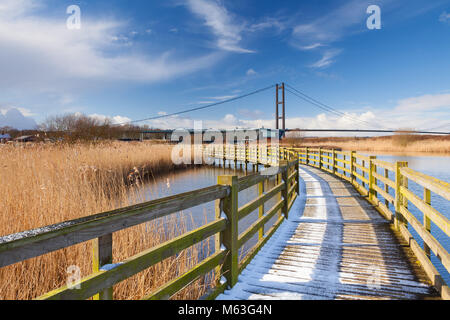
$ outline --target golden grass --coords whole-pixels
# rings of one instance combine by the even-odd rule
[[[344,137],[340,138],[333,137],[315,138],[287,139],[281,143],[301,147],[307,146],[312,147],[337,148],[348,151],[385,152],[397,152],[406,153],[410,152],[442,154],[450,154],[450,137],[446,136],[420,136],[404,134],[400,134],[392,136],[367,138]]]
[[[142,181],[147,177],[151,177],[176,169],[171,160],[171,146],[140,143],[106,143],[93,145],[34,145],[17,147],[0,145],[0,235],[6,235],[106,211],[152,199],[145,199],[143,195]],[[91,241],[78,245],[0,269],[0,299],[31,299],[66,284],[67,268],[72,265],[80,267],[83,277],[92,271],[92,250]],[[114,262],[119,262],[131,256],[185,232],[187,227],[186,221],[176,216],[164,220],[155,221],[115,233],[113,237],[113,250]],[[184,251],[179,257],[169,259],[115,286],[114,291],[114,299],[138,299],[177,276],[188,270],[197,263],[199,246]],[[205,285],[200,281],[191,286],[176,298],[191,299],[199,297],[205,290]]]

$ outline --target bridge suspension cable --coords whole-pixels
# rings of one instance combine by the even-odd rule
[[[360,123],[366,126],[373,127],[379,127],[387,129],[390,129],[385,127],[380,124],[374,124],[351,116],[338,110],[323,103],[307,95],[299,90],[288,84],[285,85],[288,87],[287,91],[299,98],[325,111]],[[293,90],[289,90],[289,88],[291,89]]]
[[[263,88],[235,97],[217,102],[203,106],[189,109],[164,115],[160,115],[143,119],[137,120],[121,123],[115,125],[123,125],[137,123],[147,121],[155,120],[174,116],[210,108],[227,103],[242,99],[266,91],[270,89],[275,88],[276,84]]]

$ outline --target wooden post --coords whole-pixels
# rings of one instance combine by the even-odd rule
[[[306,147],[306,165],[309,165],[309,149],[310,148]]]
[[[374,188],[375,183],[375,179],[373,173],[375,172],[376,174],[376,167],[374,163],[372,162],[378,157],[374,156],[370,156],[369,165],[369,178],[368,176],[369,184],[369,200],[373,200],[372,201],[376,198],[376,191]]]
[[[264,192],[264,181],[263,181],[258,184],[258,193],[260,197]],[[259,240],[263,239],[265,231],[264,230],[264,225],[260,227],[259,234]],[[260,204],[262,205],[259,208],[259,213],[258,217],[261,218],[264,216],[264,204]]]
[[[322,147],[319,147],[319,169],[322,169]]]
[[[400,212],[400,208],[404,205],[404,200],[401,194],[400,190],[401,186],[404,186],[404,179],[402,175],[401,174],[401,170],[399,170],[403,167],[407,167],[408,166],[408,162],[396,162],[395,166],[395,180],[396,184],[395,197],[395,210],[396,212],[394,224],[397,229],[399,228],[400,223],[404,223],[404,220]]]
[[[222,216],[223,209],[224,199],[217,199],[215,202],[215,219],[217,220],[221,218]],[[221,233],[217,233],[214,237],[215,241],[215,251],[216,253],[221,251],[222,250],[223,238],[224,233],[222,231]],[[216,285],[220,285],[220,281],[222,277],[222,276],[225,272],[224,267],[223,265],[220,265],[215,268],[215,277]]]
[[[332,151],[332,168],[333,174],[336,174],[336,152],[334,148]]]
[[[245,166],[245,172],[246,174],[248,170],[249,154],[249,148],[247,144],[245,144],[244,147],[244,152],[245,162],[244,160]]]
[[[364,179],[365,177],[365,171],[363,170],[361,170],[361,174]],[[362,167],[365,167],[365,162],[366,161],[362,160]],[[364,181],[360,181],[362,182],[362,186],[365,187],[366,187],[366,185]],[[370,188],[369,190],[369,195],[370,193]],[[369,166],[370,168],[370,163]]]
[[[226,146],[224,143],[222,146],[223,165],[224,170],[226,167]]]
[[[234,147],[234,170],[237,170],[238,155],[237,152],[237,145],[235,142]]]
[[[353,185],[355,181],[354,170],[354,159],[355,151],[351,151],[350,156],[350,180]]]
[[[296,165],[295,163],[295,169],[297,173],[296,180],[297,184],[296,187],[296,191],[297,195],[300,195],[300,181],[298,180],[300,180],[299,176],[300,178],[299,169],[299,161],[298,157],[299,157],[297,153]]]
[[[387,169],[384,170],[384,175],[386,179],[389,179],[389,170]],[[389,194],[389,185],[385,183],[384,191],[388,194]],[[386,198],[385,200],[385,205],[388,209],[389,207],[389,202]]]
[[[281,176],[282,174],[282,180],[284,184],[284,189],[282,190],[282,194],[284,202],[284,203],[282,211],[284,215],[286,220],[288,220],[288,214],[289,216],[288,207],[289,203],[288,194],[289,189],[288,178],[288,166],[287,168],[288,163],[286,160],[282,160],[280,164],[280,168],[282,171]]]
[[[99,272],[102,267],[109,264],[112,264],[112,247],[113,241],[112,234],[109,234],[93,240],[93,273]],[[93,297],[94,300],[113,300],[113,287],[104,290],[104,291],[100,292]]]
[[[423,213],[423,223],[426,230],[430,233],[431,233],[431,220],[424,211]],[[424,188],[424,202],[428,204],[429,205],[431,205],[431,191],[426,188]],[[425,253],[428,257],[429,259],[431,256],[431,251],[429,246],[424,242],[424,249]]]
[[[238,176],[218,176],[218,185],[226,185],[231,187],[230,195],[223,199],[223,209],[228,221],[226,230],[223,231],[222,238],[222,243],[229,251],[224,263],[224,274],[230,287],[233,287],[237,282],[239,269],[238,262],[238,254],[239,250],[238,245]]]

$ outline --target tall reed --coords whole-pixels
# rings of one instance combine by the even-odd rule
[[[0,145],[0,236],[14,233],[77,218],[126,206],[139,202],[152,200],[143,191],[143,181],[176,169],[171,160],[171,146],[142,143],[120,143],[116,142],[91,145],[82,144],[70,145],[24,145],[18,146]],[[83,276],[92,272],[92,242],[87,242],[0,269],[0,299],[31,299],[65,284],[68,275],[67,268],[72,265],[80,267]],[[178,215],[168,218],[155,221],[117,232],[113,237],[113,250],[114,262],[118,262],[187,231],[187,222]],[[138,299],[170,280],[186,271],[197,263],[201,246],[208,246],[209,242],[205,242],[182,252],[179,256],[167,260],[115,286],[114,293],[116,299]],[[196,298],[205,292],[206,284],[198,281],[176,298]]]

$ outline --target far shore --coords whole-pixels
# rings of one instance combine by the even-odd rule
[[[320,147],[330,149],[338,149],[346,151],[374,152],[377,153],[429,155],[433,155],[446,156],[450,155],[450,136],[409,135],[409,134],[401,135],[375,137],[368,137],[364,138],[354,137],[306,137],[302,138],[296,137],[288,137],[280,143],[283,145],[302,147]]]

